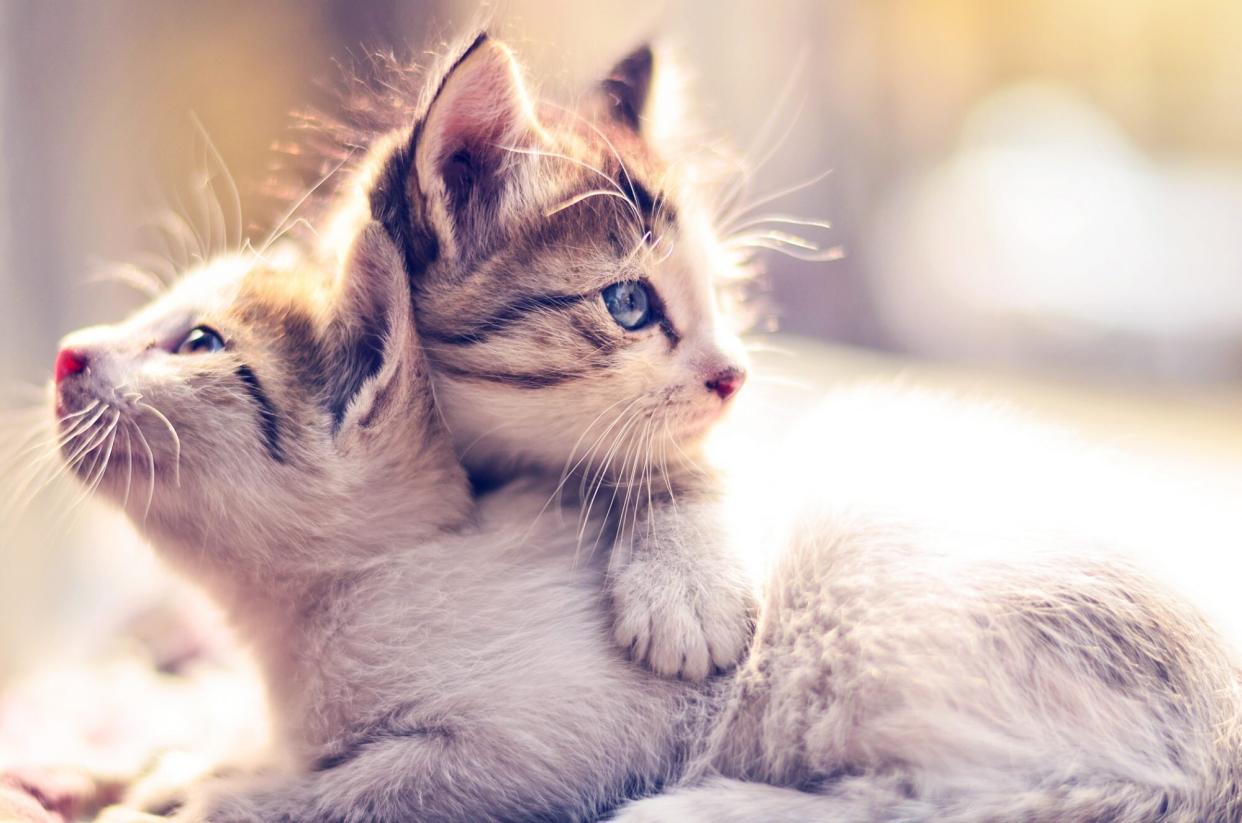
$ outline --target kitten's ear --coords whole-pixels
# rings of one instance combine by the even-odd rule
[[[524,158],[519,150],[531,147],[541,131],[516,59],[507,47],[481,33],[447,71],[415,133],[413,178],[429,208],[442,243],[449,243],[448,253],[462,255],[486,243],[503,211],[503,202],[512,176]]]
[[[651,91],[654,66],[654,55],[650,44],[643,44],[634,50],[615,65],[604,80],[600,82],[594,94],[593,104],[597,111],[617,123],[625,126],[637,133],[643,132],[642,125]]]
[[[398,250],[382,225],[372,220],[357,237],[338,275],[331,312],[329,356],[324,364],[328,407],[333,417],[334,431],[341,434],[357,427],[368,428],[385,415],[407,407],[411,397],[420,393],[419,380],[426,381],[426,372],[413,321],[408,280]]]

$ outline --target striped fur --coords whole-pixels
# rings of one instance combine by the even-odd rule
[[[625,659],[609,642],[599,564],[573,563],[578,534],[570,519],[547,518],[537,530],[523,530],[547,500],[547,489],[512,486],[472,507],[466,476],[432,406],[430,371],[416,336],[407,278],[396,247],[378,222],[361,230],[338,275],[304,263],[277,270],[253,254],[210,261],[127,321],[78,331],[64,340],[88,358],[89,369],[62,382],[56,396],[66,418],[64,457],[93,491],[122,508],[167,561],[214,596],[253,651],[268,688],[277,749],[259,774],[246,768],[189,788],[175,818],[186,821],[360,823],[441,820],[591,819],[676,777],[689,731],[707,706],[706,693],[692,684],[658,680]],[[179,354],[178,341],[199,325],[210,325],[225,340],[223,351]],[[80,445],[111,437],[118,418],[128,435],[85,469],[74,460]],[[119,806],[102,820],[135,820],[135,813]],[[105,402],[105,417],[81,416]]]
[[[387,136],[371,153],[338,213],[379,219],[404,252],[420,332],[433,369],[438,402],[464,462],[486,485],[527,473],[558,478],[564,500],[609,513],[619,533],[610,564],[618,643],[661,674],[698,679],[736,662],[749,634],[752,597],[734,560],[718,547],[710,478],[702,477],[700,443],[729,405],[711,387],[715,375],[745,368],[735,323],[719,310],[716,287],[741,276],[712,230],[690,157],[672,156],[648,139],[654,72],[652,52],[644,46],[621,62],[573,108],[536,99],[509,49],[481,34],[429,82],[410,125]],[[607,286],[631,279],[647,284],[657,321],[630,332],[610,316],[601,293]],[[676,498],[680,522],[669,522]]]
[[[1111,484],[1077,465],[1082,450],[1023,421],[906,392],[846,392],[827,403],[792,440],[794,453],[761,477],[764,487],[718,506],[704,496],[651,529],[660,538],[621,572],[578,559],[573,517],[535,519],[548,498],[548,484],[511,484],[476,501],[433,407],[433,385],[493,386],[477,403],[581,391],[601,378],[584,362],[554,357],[566,317],[589,323],[587,291],[566,287],[548,248],[499,224],[477,236],[473,176],[490,168],[452,150],[421,164],[424,171],[455,165],[442,202],[385,199],[382,179],[361,188],[368,207],[332,277],[314,263],[277,270],[256,257],[217,258],[128,321],[71,335],[91,366],[59,387],[65,458],[91,487],[121,506],[169,560],[213,592],[254,647],[270,690],[285,762],[195,788],[176,817],[188,821],[579,820],[615,812],[621,820],[1227,821],[1242,816],[1242,689],[1235,655],[1181,599],[1125,562],[1039,529],[1060,495],[1089,498]],[[727,516],[747,542],[771,549],[757,631],[742,667],[705,685],[652,677],[620,655],[600,592],[659,593],[652,580],[687,586],[686,559],[727,541],[709,528]],[[674,334],[660,328],[610,354],[692,350],[696,331],[663,270],[655,272]],[[379,169],[418,174],[418,142],[402,136],[383,144]],[[222,353],[177,356],[177,339],[206,322],[228,342]],[[609,82],[601,109],[632,130],[641,98]],[[505,264],[546,279],[546,290],[514,293],[471,278],[505,275]],[[421,330],[430,349],[489,347],[494,357],[463,360],[454,375],[418,342]],[[512,80],[508,54],[476,41],[456,70],[489,54]],[[500,219],[513,181],[487,189],[484,208]],[[523,362],[502,360],[499,352],[539,328]],[[476,299],[435,314],[436,289]],[[1055,488],[1022,485],[1047,460]],[[563,372],[533,376],[540,350]],[[83,444],[107,453],[85,467],[76,459]],[[445,223],[420,225],[413,216],[439,214]],[[679,201],[676,230],[685,232],[687,208]],[[729,565],[706,562],[688,580]],[[696,620],[715,601],[694,601]],[[549,417],[542,434],[560,435]]]

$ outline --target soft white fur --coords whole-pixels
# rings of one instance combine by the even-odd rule
[[[237,618],[256,641],[256,654],[266,663],[273,707],[284,726],[295,772],[207,786],[181,817],[217,820],[505,820],[537,814],[586,818],[630,788],[655,785],[669,776],[695,697],[687,686],[654,680],[614,651],[599,598],[601,570],[572,565],[577,540],[573,521],[534,530],[524,541],[514,524],[531,522],[546,502],[546,491],[512,489],[489,498],[480,506],[478,531],[414,545],[364,569],[324,582],[318,594],[272,593],[278,608],[249,608]],[[337,766],[316,772],[307,767],[337,753],[354,754]]]
[[[1119,545],[1102,542],[1104,513],[1160,505],[1164,498],[1129,496],[1124,471],[1069,437],[1010,413],[917,391],[864,386],[835,393],[791,435],[782,482],[752,471],[743,476],[730,512],[743,540],[761,551],[766,585],[757,637],[749,658],[722,692],[724,704],[680,788],[630,806],[619,820],[1125,820],[1236,820],[1241,812],[1242,699],[1235,654],[1172,588],[1139,571]],[[1123,495],[1099,507],[1091,499]]]

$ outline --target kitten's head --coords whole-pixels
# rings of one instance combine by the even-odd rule
[[[618,64],[575,108],[561,107],[534,99],[510,50],[481,35],[427,91],[414,128],[394,136],[371,155],[370,208],[398,244],[414,286],[416,317],[433,369],[438,400],[467,464],[485,469],[520,463],[548,467],[614,465],[614,475],[635,475],[685,459],[723,413],[746,377],[741,345],[718,308],[717,287],[740,272],[715,236],[686,164],[662,156],[648,136],[657,130],[652,51],[642,48]]]
[[[276,267],[252,255],[221,257],[188,274],[171,290],[123,322],[81,330],[65,338],[56,363],[54,393],[65,461],[85,484],[121,507],[161,545],[186,560],[203,559],[241,572],[330,566],[343,534],[370,548],[424,525],[428,531],[460,520],[466,505],[465,480],[432,411],[428,373],[411,317],[409,290],[396,247],[376,223],[361,231],[339,272],[325,272],[299,263]]]

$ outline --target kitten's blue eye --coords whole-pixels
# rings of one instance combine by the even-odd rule
[[[634,331],[647,325],[654,319],[652,302],[647,286],[640,281],[621,281],[605,288],[601,294],[606,307],[616,322],[624,329]]]
[[[191,330],[176,348],[174,353],[181,354],[197,354],[218,352],[225,348],[224,341],[218,333],[209,327],[205,326],[198,326]]]

